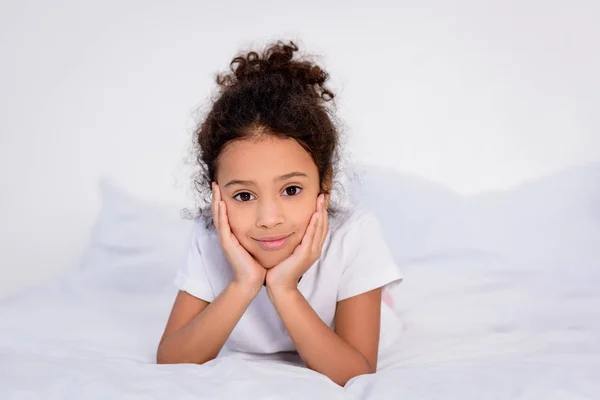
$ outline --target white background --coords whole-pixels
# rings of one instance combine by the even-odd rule
[[[151,1],[3,0],[0,5],[0,296],[37,283],[76,265],[99,207],[98,177],[107,176],[144,198],[189,205],[186,159],[197,109],[207,104],[215,72],[226,68],[233,55],[250,45],[260,46],[274,39],[293,39],[310,52],[318,55],[329,72],[349,139],[348,146],[353,160],[388,166],[444,184],[463,194],[504,189],[566,167],[600,160],[600,44],[600,3],[596,1],[390,1],[353,2],[349,1]]]

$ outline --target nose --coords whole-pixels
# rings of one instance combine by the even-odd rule
[[[276,227],[284,223],[284,218],[282,206],[280,202],[274,199],[267,199],[263,198],[258,201],[258,213],[256,221],[256,227],[259,228],[268,229]]]

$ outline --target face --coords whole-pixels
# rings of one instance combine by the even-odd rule
[[[232,142],[225,146],[218,159],[216,179],[227,207],[229,221],[232,231],[242,246],[265,268],[271,268],[289,256],[300,243],[312,216],[316,209],[316,201],[319,194],[319,179],[318,170],[310,155],[294,139],[282,139],[271,136],[247,139]]]

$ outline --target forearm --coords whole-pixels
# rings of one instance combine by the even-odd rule
[[[159,346],[157,354],[157,362],[162,364],[181,363],[194,363],[201,364],[216,358],[237,323],[257,293],[255,290],[247,288],[232,282],[219,296],[185,326],[165,337]]]
[[[309,368],[325,375],[341,386],[345,385],[348,380],[355,376],[375,372],[361,353],[356,350],[341,338],[324,323],[299,291],[295,289],[291,290],[269,292],[270,297],[292,340],[300,356]]]

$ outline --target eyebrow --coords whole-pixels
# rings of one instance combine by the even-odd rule
[[[301,177],[308,178],[308,175],[304,173],[295,171],[297,172],[293,172],[286,174],[282,175],[274,179],[276,181],[282,181],[295,177]],[[228,182],[227,182],[224,187],[228,187],[236,185],[247,186],[256,186],[255,182],[250,180],[232,180]]]
[[[276,181],[280,181],[289,179],[295,177],[301,177],[308,178],[308,175],[304,173],[295,171],[297,172],[292,172],[281,176],[275,179]]]

